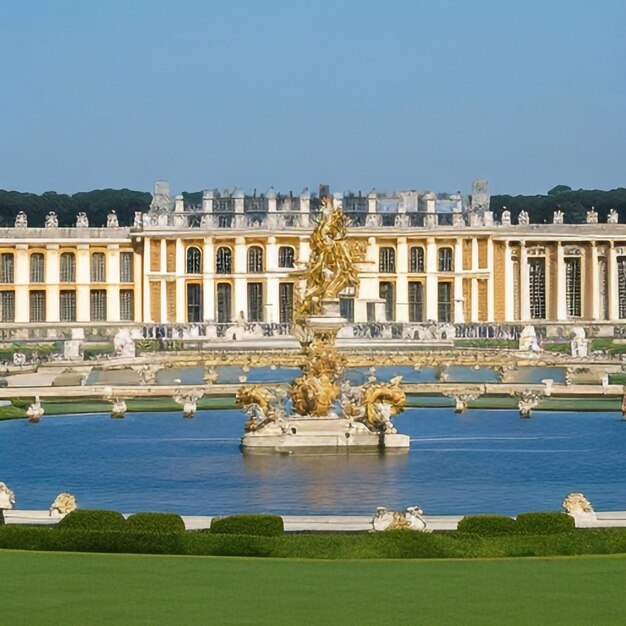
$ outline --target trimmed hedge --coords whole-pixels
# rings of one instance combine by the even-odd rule
[[[217,534],[231,534],[257,536],[278,536],[284,534],[284,526],[282,518],[278,515],[262,514],[240,514],[221,518],[213,519],[211,523],[210,532]]]
[[[0,549],[16,549],[49,551],[195,555],[327,559],[363,559],[386,558],[393,559],[416,558],[497,558],[530,556],[537,557],[592,554],[626,554],[626,528],[596,529],[582,529],[558,535],[517,535],[485,537],[463,533],[423,533],[408,531],[395,531],[367,534],[337,534],[262,536],[216,534],[197,532],[173,533],[155,533],[54,528],[38,526],[7,525],[0,527]]]
[[[115,511],[101,510],[78,509],[71,512],[58,522],[56,527],[66,529],[99,530],[119,530],[124,529],[126,523],[122,514]]]
[[[533,535],[542,535],[566,533],[575,530],[575,521],[573,517],[561,512],[530,512],[517,515],[516,521],[516,530],[518,534]]]
[[[185,525],[181,517],[177,514],[161,513],[151,513],[137,513],[129,516],[126,521],[126,530],[130,530],[138,532],[159,532],[166,533],[171,532],[178,533],[185,532]]]
[[[473,534],[486,537],[492,537],[516,534],[516,521],[509,517],[498,515],[474,515],[470,516],[466,516],[460,520],[457,529],[459,532]]]

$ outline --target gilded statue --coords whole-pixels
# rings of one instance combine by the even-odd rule
[[[307,280],[305,290],[296,307],[296,319],[301,320],[308,315],[320,315],[323,301],[337,300],[340,293],[348,286],[358,285],[358,270],[354,261],[363,253],[360,243],[347,241],[347,220],[340,207],[334,206],[332,198],[326,198],[323,202],[321,217],[310,236],[310,254],[308,266],[301,276]]]
[[[275,409],[273,405],[276,400],[276,396],[268,389],[264,387],[255,385],[244,385],[238,391],[235,400],[235,405],[244,410],[249,419],[243,427],[248,432],[253,431],[258,429],[274,417]]]
[[[404,411],[406,404],[406,395],[400,386],[402,380],[402,376],[396,376],[387,383],[379,383],[375,382],[367,384],[363,388],[363,403],[365,410],[364,423],[372,430],[387,432],[396,432],[391,422],[392,417]]]

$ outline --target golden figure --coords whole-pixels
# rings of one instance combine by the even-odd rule
[[[363,387],[363,403],[365,410],[364,423],[372,430],[381,430],[390,432],[394,430],[391,421],[392,417],[404,411],[406,404],[406,395],[399,385],[403,376],[396,376],[387,383],[371,383]]]
[[[358,242],[348,242],[346,235],[348,221],[340,207],[334,207],[332,197],[323,200],[322,215],[310,238],[310,255],[307,269],[303,273],[306,283],[305,291],[296,307],[296,320],[301,321],[308,315],[319,315],[322,311],[322,301],[337,300],[340,292],[348,286],[358,285],[358,271],[355,262],[362,254],[362,248]]]
[[[252,431],[256,430],[273,418],[274,411],[271,405],[277,398],[268,388],[254,385],[244,385],[238,391],[235,400],[235,405],[239,408],[244,409],[249,418],[243,428],[247,431]]]

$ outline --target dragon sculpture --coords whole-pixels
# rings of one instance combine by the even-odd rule
[[[396,376],[387,383],[381,383],[373,382],[368,384],[363,387],[362,400],[365,411],[362,421],[373,431],[392,432],[396,432],[391,422],[392,417],[404,411],[406,404],[406,395],[399,385],[403,376]]]

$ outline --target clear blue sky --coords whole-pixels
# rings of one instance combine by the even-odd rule
[[[0,188],[37,192],[52,190],[66,193],[108,187],[150,190],[155,179],[167,179],[175,192],[227,186],[288,191],[327,182],[335,190],[416,188],[468,192],[473,178],[488,178],[492,193],[543,193],[556,184],[605,189],[626,185],[626,0],[475,0],[220,0],[4,0],[0,5]]]

